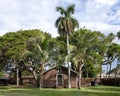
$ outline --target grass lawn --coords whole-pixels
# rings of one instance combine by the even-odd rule
[[[100,86],[90,87],[82,88],[81,90],[75,89],[48,89],[44,88],[46,89],[31,88],[13,88],[9,86],[0,86],[0,96],[120,96],[120,87],[108,86]]]

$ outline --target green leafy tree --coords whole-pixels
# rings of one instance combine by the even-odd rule
[[[18,67],[18,64],[21,60],[24,61],[26,54],[25,55],[26,46],[26,42],[27,42],[29,38],[31,38],[35,37],[40,36],[41,33],[43,33],[42,31],[35,29],[33,30],[20,30],[16,32],[11,32],[7,33],[1,38],[0,39],[2,42],[2,44],[0,44],[0,47],[2,51],[0,51],[1,53],[2,58],[1,56],[1,62],[3,62],[3,64],[7,64],[5,63],[9,60],[13,60],[14,61],[13,63],[18,69],[17,65]],[[19,80],[21,79],[17,78],[17,86],[18,84],[19,86],[19,82],[18,80]],[[17,77],[20,77],[18,75],[17,73]],[[17,72],[18,74],[19,69]]]

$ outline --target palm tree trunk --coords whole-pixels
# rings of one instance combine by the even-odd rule
[[[71,84],[70,75],[71,75],[70,70],[71,68],[70,61],[68,61],[68,88],[71,88]],[[66,36],[67,34],[67,54],[69,55],[70,54],[69,47],[69,36],[67,32]]]
[[[116,78],[117,80],[117,75],[118,67],[118,63],[115,69],[115,82],[114,80],[115,84],[116,85],[117,85]]]
[[[71,88],[71,84],[70,75],[71,75],[70,68],[70,62],[68,62],[68,88]]]
[[[108,72],[108,63],[107,65],[106,76],[107,79],[108,75],[107,77]]]
[[[111,66],[112,66],[110,62],[109,74],[108,78],[109,77],[110,79],[111,71]]]
[[[81,89],[82,84],[81,86],[82,83],[82,79],[81,81],[82,75],[82,71],[81,71],[83,66],[84,66],[82,59],[80,59],[80,61],[78,63],[78,89]]]

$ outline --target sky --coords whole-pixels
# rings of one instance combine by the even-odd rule
[[[65,8],[72,4],[75,4],[75,12],[73,16],[73,17],[77,19],[81,28],[85,26],[87,28],[91,30],[101,31],[103,33],[107,35],[110,33],[112,33],[116,34],[120,29],[120,0],[0,0],[0,36],[1,36],[8,32],[15,32],[22,29],[24,30],[35,29],[39,29],[45,32],[49,32],[54,37],[58,35],[57,33],[57,29],[55,27],[55,23],[56,19],[60,16],[59,12],[56,11],[56,7],[59,6]],[[119,42],[116,38],[115,42],[119,43]]]

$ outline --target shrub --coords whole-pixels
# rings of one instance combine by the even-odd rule
[[[3,75],[3,71],[0,71],[0,77],[4,76]]]

